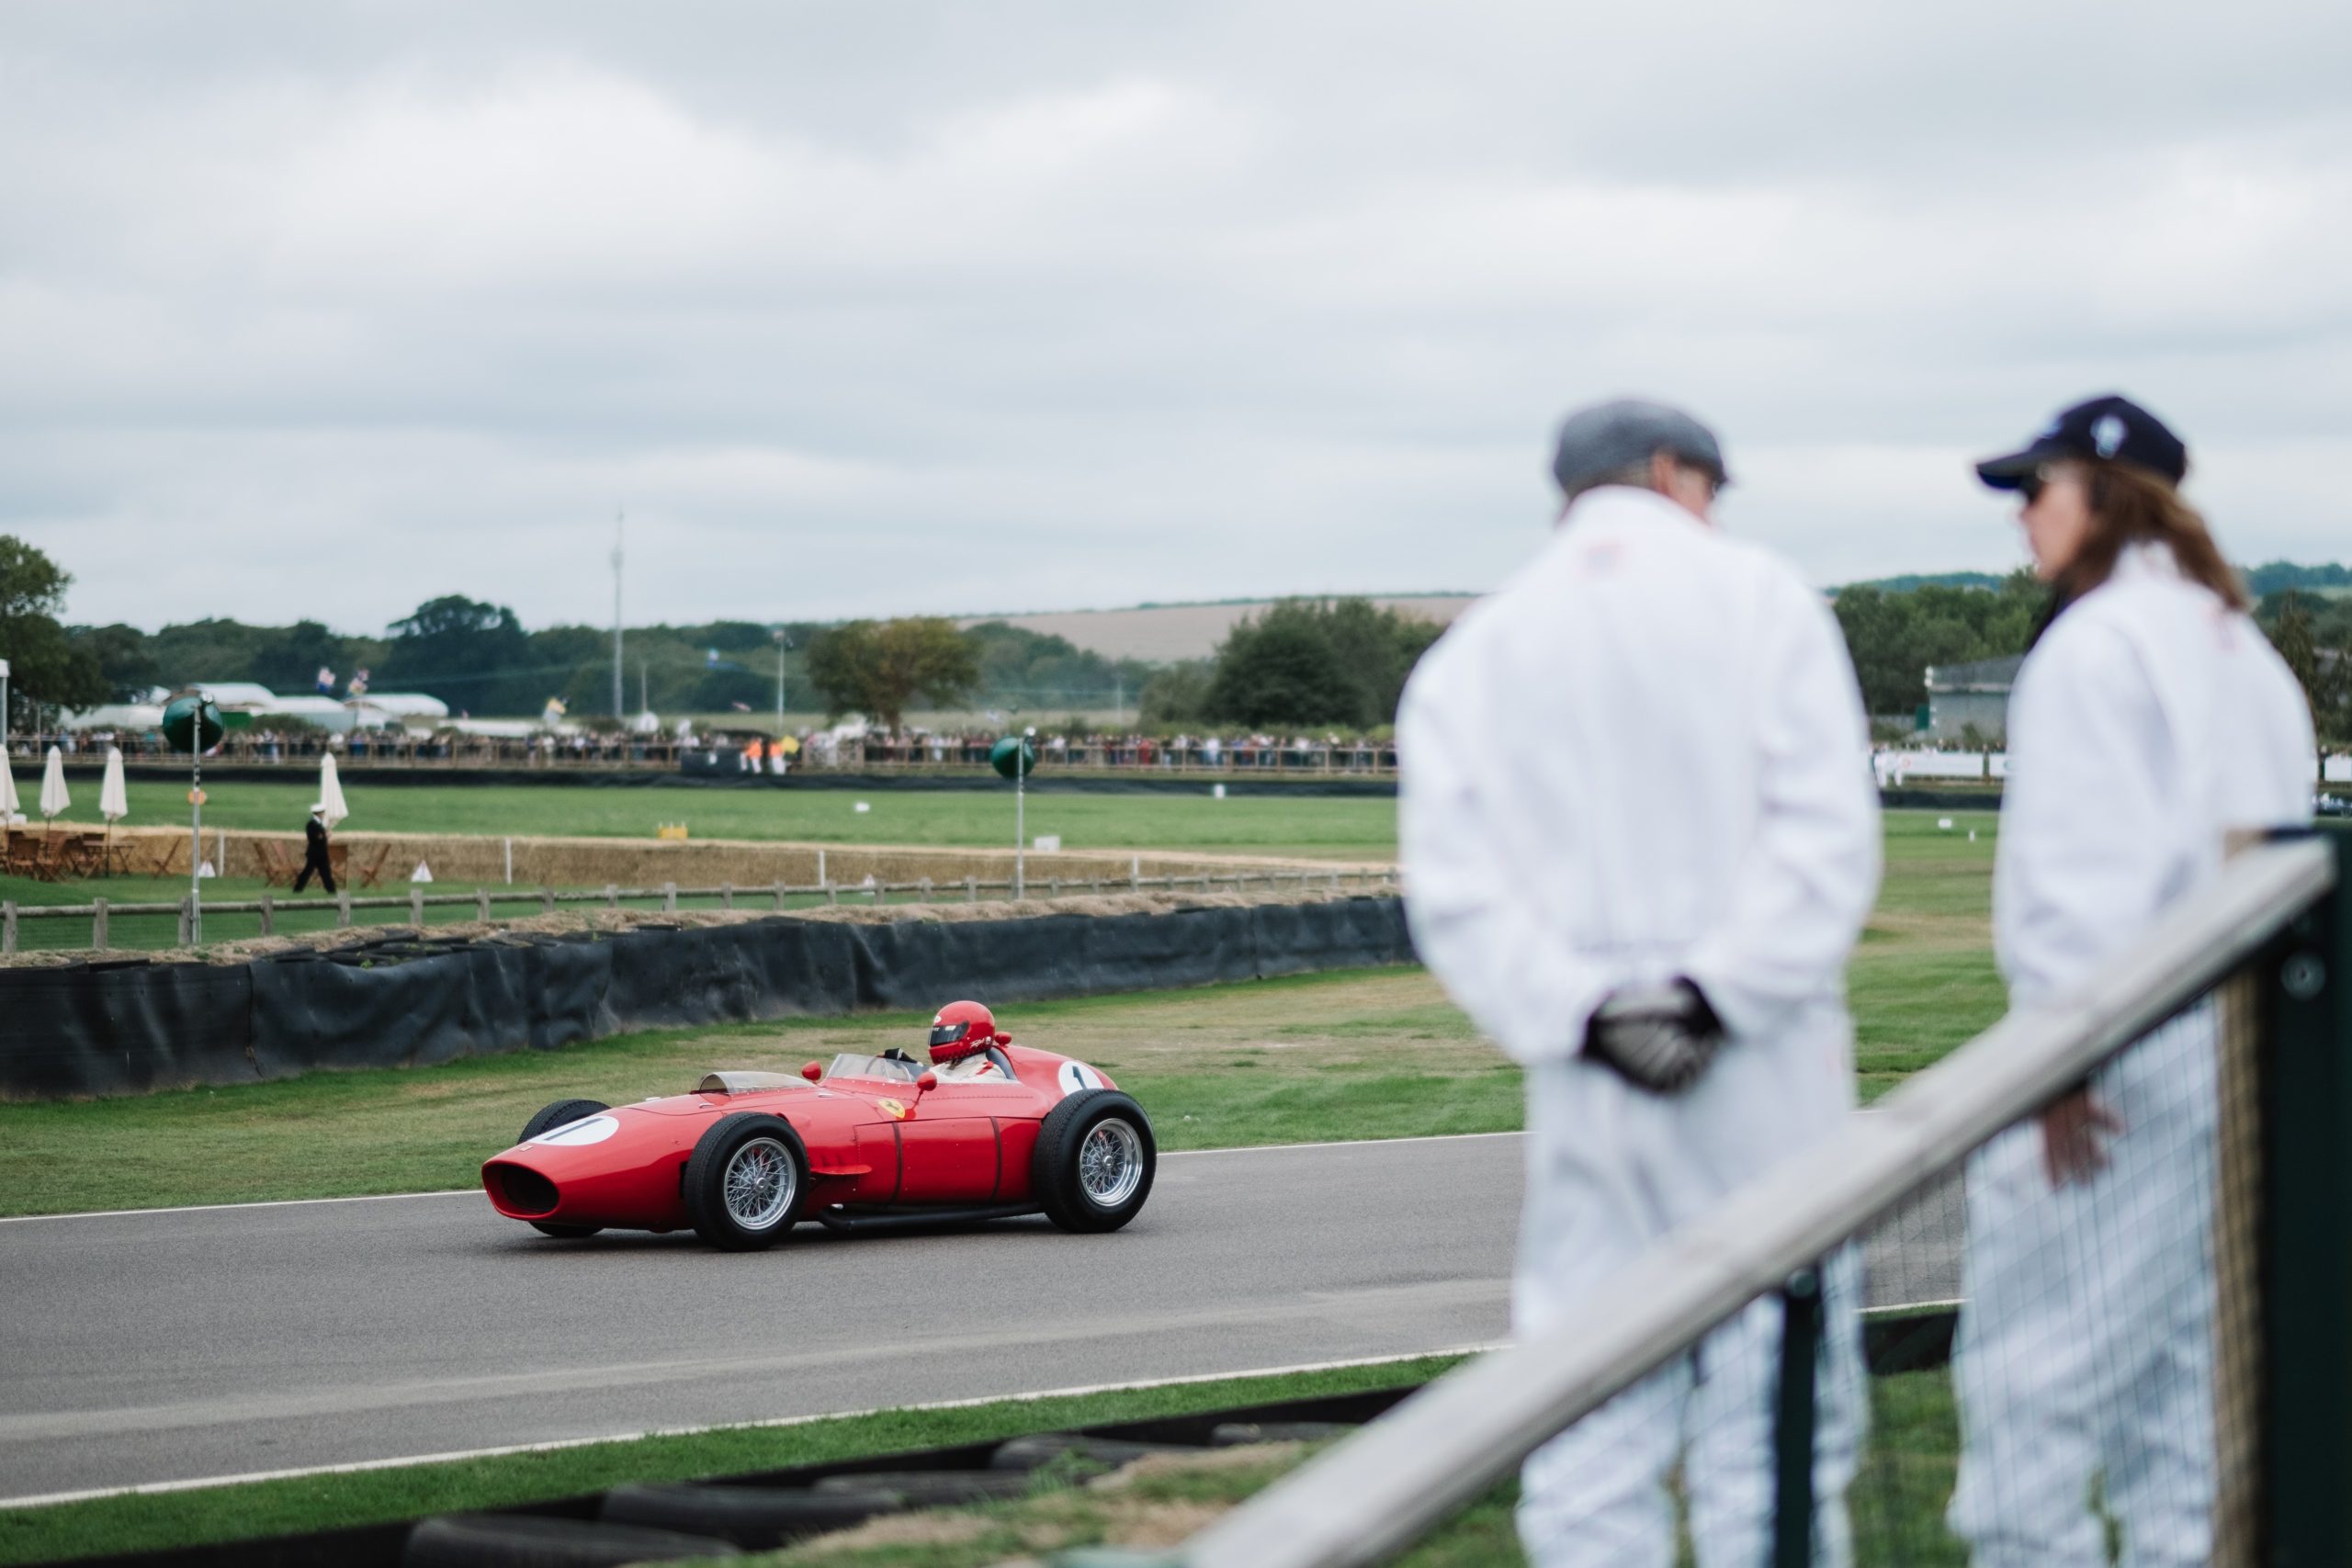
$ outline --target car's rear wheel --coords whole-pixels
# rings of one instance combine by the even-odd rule
[[[543,1108],[527,1121],[517,1141],[526,1142],[551,1130],[606,1111],[610,1108],[603,1102],[583,1099],[571,1099],[555,1101]],[[601,1227],[561,1224],[533,1221],[533,1227],[550,1236],[564,1239],[578,1239],[596,1235]]]
[[[808,1159],[799,1137],[781,1117],[739,1111],[722,1118],[703,1134],[687,1163],[682,1184],[687,1214],[696,1233],[712,1245],[730,1250],[754,1250],[771,1246],[795,1224],[808,1184]]]
[[[1054,1224],[1068,1232],[1094,1233],[1113,1232],[1129,1222],[1148,1200],[1156,1171],[1156,1145],[1147,1115],[1130,1097],[1114,1089],[1087,1089],[1069,1095],[1045,1117],[1033,1156],[1033,1185],[1037,1200]]]

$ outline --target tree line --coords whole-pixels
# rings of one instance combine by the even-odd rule
[[[1391,726],[1406,677],[1442,628],[1359,598],[1285,600],[1233,626],[1210,657],[1157,667],[1080,649],[1065,639],[994,621],[964,629],[935,616],[786,626],[737,620],[627,629],[624,707],[708,715],[743,712],[747,728],[774,712],[780,637],[789,711],[802,717],[862,713],[894,730],[924,708],[978,707],[1048,717],[1139,703],[1144,728],[1164,731],[1230,725],[1258,730],[1326,728],[1363,733]],[[583,719],[610,712],[611,630],[576,625],[526,630],[509,607],[457,595],[435,597],[373,637],[338,633],[313,620],[270,627],[211,618],[146,632],[128,625],[71,626],[62,620],[69,574],[28,543],[0,534],[0,656],[11,660],[12,728],[31,728],[34,704],[75,710],[196,682],[253,682],[282,694],[310,693],[322,668],[336,672],[338,696],[363,669],[373,691],[422,691],[474,716],[536,716],[553,697]],[[1927,669],[2024,652],[2047,605],[2047,589],[2021,570],[2001,579],[1958,573],[1848,586],[1832,602],[1871,714],[1898,724],[1924,702]],[[2255,615],[2304,687],[2324,741],[2352,740],[2352,569],[2274,562],[2245,570],[2259,599]]]
[[[272,627],[218,617],[168,625],[153,633],[127,624],[70,625],[62,617],[71,575],[41,551],[16,536],[0,535],[0,657],[10,660],[12,727],[32,728],[34,705],[75,711],[198,682],[254,682],[286,696],[314,693],[322,670],[334,672],[333,695],[344,697],[363,671],[368,690],[425,693],[473,716],[537,716],[553,698],[582,720],[607,717],[612,707],[613,651],[611,628],[572,625],[526,630],[510,607],[454,594],[431,599],[377,635],[347,635],[311,619]],[[692,625],[624,628],[623,708],[674,714],[746,714],[747,727],[775,709],[779,652],[788,710],[803,721],[829,711],[870,711],[864,688],[818,682],[818,647],[851,627],[725,620]],[[1066,639],[994,622],[958,634],[944,621],[936,623],[971,649],[969,679],[939,684],[956,697],[1025,711],[1099,708],[1134,701],[1152,668],[1081,650]]]

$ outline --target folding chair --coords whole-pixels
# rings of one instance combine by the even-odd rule
[[[355,886],[376,886],[380,885],[380,878],[391,847],[388,840],[366,848],[372,851],[346,863],[354,867]],[[337,845],[333,848],[335,852],[343,852],[346,846]]]
[[[257,839],[253,841],[257,853],[265,885],[272,887],[291,885],[299,869],[293,863],[287,846],[270,839]]]

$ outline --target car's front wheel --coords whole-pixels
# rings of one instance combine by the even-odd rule
[[[547,1132],[602,1112],[609,1109],[605,1103],[586,1099],[569,1099],[552,1102],[533,1115],[526,1122],[517,1141],[524,1144]],[[532,1221],[533,1227],[549,1236],[563,1239],[579,1239],[595,1235],[603,1227],[563,1224]]]
[[[1108,1089],[1080,1090],[1066,1097],[1045,1117],[1033,1156],[1033,1184],[1037,1200],[1054,1224],[1068,1232],[1098,1233],[1114,1231],[1129,1222],[1148,1200],[1156,1170],[1156,1144],[1148,1119],[1139,1105],[1124,1093]]]
[[[736,1112],[721,1118],[701,1135],[686,1165],[682,1187],[688,1216],[696,1233],[712,1245],[730,1250],[754,1250],[774,1245],[796,1222],[808,1182],[808,1160],[800,1139],[782,1118],[752,1112]]]

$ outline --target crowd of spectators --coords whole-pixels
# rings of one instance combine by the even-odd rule
[[[500,738],[444,730],[326,732],[319,729],[255,728],[232,731],[207,760],[236,763],[307,764],[330,752],[346,766],[392,765],[534,768],[649,768],[736,767],[755,734],[752,729],[648,735],[584,730]],[[1385,738],[1263,733],[1159,735],[1070,728],[1036,736],[1042,767],[1227,773],[1261,771],[1369,773],[1394,772],[1395,744]],[[982,770],[1005,730],[933,731],[913,728],[898,736],[807,727],[783,743],[760,740],[764,768]],[[35,761],[54,743],[70,758],[119,746],[128,760],[161,761],[175,755],[155,732],[100,729],[10,736],[12,757]]]

